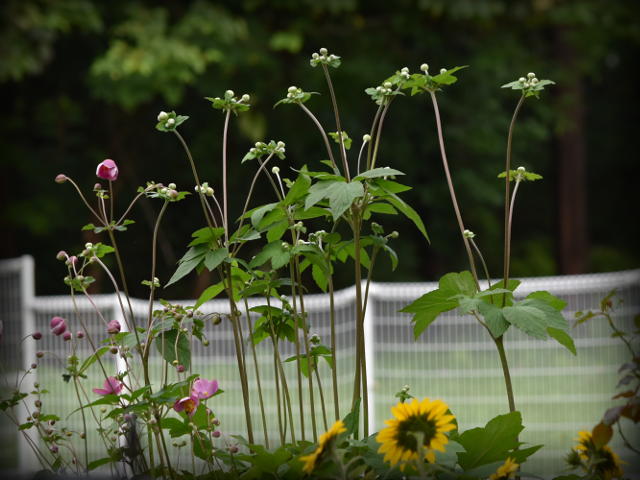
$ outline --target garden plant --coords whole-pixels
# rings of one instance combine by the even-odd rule
[[[223,114],[222,192],[217,192],[198,176],[197,164],[179,130],[188,118],[169,111],[158,114],[157,131],[173,134],[185,149],[184,167],[193,171],[195,187],[181,192],[174,183],[146,182],[124,213],[114,212],[113,183],[118,179],[118,164],[109,158],[98,165],[93,202],[69,176],[59,175],[55,182],[72,184],[96,220],[83,228],[106,234],[104,243],[87,244],[82,252],[57,254],[68,270],[65,280],[76,308],[76,319],[52,318],[50,333],[34,332],[22,341],[39,341],[46,333],[68,343],[69,356],[59,360],[65,381],[73,387],[84,430],[72,432],[47,404],[45,385],[29,385],[27,371],[5,380],[15,396],[3,400],[0,406],[24,436],[44,474],[84,476],[97,469],[116,478],[211,479],[383,478],[502,479],[537,476],[527,472],[527,459],[543,446],[522,447],[517,437],[524,428],[514,395],[506,353],[505,333],[513,326],[540,340],[552,338],[576,355],[569,324],[560,313],[567,304],[547,291],[534,292],[517,302],[513,295],[520,282],[509,277],[511,236],[516,196],[521,185],[542,178],[510,163],[515,120],[526,101],[536,100],[551,80],[538,80],[533,72],[502,87],[519,93],[507,139],[505,178],[504,267],[501,281],[493,284],[474,234],[464,225],[447,160],[436,96],[456,82],[461,67],[440,70],[433,76],[425,63],[417,74],[403,68],[366,92],[375,104],[370,130],[358,140],[342,130],[337,97],[329,71],[340,66],[341,58],[322,49],[309,62],[325,75],[335,117],[335,132],[321,125],[308,106],[314,94],[292,85],[276,106],[299,109],[301,120],[318,129],[326,148],[311,165],[295,163],[288,168],[273,165],[286,158],[284,141],[257,142],[240,161],[229,162],[227,148],[228,126],[233,117],[250,109],[250,97],[228,90],[220,97],[206,99]],[[385,233],[379,217],[401,213],[429,240],[422,219],[401,197],[410,187],[398,182],[403,173],[378,156],[385,118],[396,96],[426,94],[431,96],[446,177],[470,270],[442,276],[438,287],[400,310],[411,314],[416,339],[443,313],[460,307],[461,314],[474,316],[494,342],[504,374],[509,409],[483,427],[459,432],[454,406],[426,391],[409,394],[409,386],[401,389],[382,431],[369,432],[369,392],[364,324],[370,284],[378,255],[388,254],[395,270],[399,260],[392,246],[398,232]],[[578,323],[604,315],[631,352],[631,362],[623,366],[626,404],[608,411],[593,431],[580,431],[577,446],[567,456],[568,467],[581,469],[567,478],[611,479],[624,477],[620,459],[607,445],[622,417],[640,421],[638,386],[640,360],[627,335],[615,329],[611,294],[603,301],[600,312],[581,313]],[[222,322],[231,322],[248,437],[224,429],[224,419],[215,418],[217,396],[226,388],[213,378],[202,378],[192,367],[191,352],[195,341],[208,347],[207,331]],[[148,315],[134,315],[116,237],[132,223],[125,217],[143,195],[161,203],[151,248]],[[332,272],[337,261],[353,263],[355,291],[355,364],[349,411],[340,411]],[[171,279],[163,286],[156,276],[157,232],[167,207],[178,201],[191,201],[204,217]],[[272,343],[277,415],[277,438],[269,437],[255,346],[264,341]],[[208,287],[193,305],[180,305],[161,299],[157,309],[158,290],[204,269],[217,273],[220,281]],[[312,330],[305,304],[304,270],[330,298],[331,339],[326,346]],[[125,324],[103,317],[87,289],[93,269],[103,269],[117,293]],[[228,204],[227,169],[251,169],[247,198],[243,205]],[[104,323],[99,330],[88,328],[77,305],[77,296],[86,296]],[[272,190],[273,203],[249,208],[259,180]],[[322,358],[332,370],[332,400],[325,394],[318,372]],[[261,411],[250,409],[248,371],[254,371]],[[227,311],[207,312],[207,302],[220,294],[229,298]],[[97,436],[105,449],[101,458],[89,457],[88,436]],[[251,258],[241,257],[247,242],[263,242],[261,252]],[[75,354],[79,342],[89,342],[94,353],[84,359]],[[264,445],[255,441],[254,418],[262,418]],[[295,345],[295,357],[282,358],[280,348],[286,342]],[[102,260],[105,255],[114,255],[118,269],[112,273]],[[296,363],[296,377],[285,376],[284,361]],[[150,366],[154,355],[162,359],[160,372]],[[324,222],[323,230],[311,231],[308,225]],[[250,297],[260,298],[262,304],[249,308]],[[28,418],[19,418],[20,404],[28,411]],[[294,411],[292,397],[298,396],[299,411]],[[482,275],[488,282],[488,289],[481,289]],[[303,385],[308,388],[309,399],[303,399]],[[37,358],[54,353],[38,351]]]

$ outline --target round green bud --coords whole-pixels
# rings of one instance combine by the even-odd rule
[[[174,183],[170,183],[168,186],[169,189],[175,190],[176,188],[176,184]],[[88,246],[87,248],[89,248]]]
[[[178,365],[179,363],[179,361],[178,360],[174,360],[172,363],[174,364],[172,365]]]
[[[320,52],[321,55],[326,56],[328,52],[329,51],[325,48],[320,48],[319,52]]]
[[[523,172],[525,171],[525,167],[521,166],[519,167],[518,167],[517,171],[519,172]]]
[[[202,342],[205,347],[209,346],[210,342],[206,339],[204,340],[202,341],[204,342]]]
[[[279,167],[275,166],[272,169],[272,173],[277,175],[278,174],[280,170]]]
[[[524,77],[520,77],[518,81],[521,83],[527,82],[526,81],[526,79]]]
[[[103,414],[107,412],[107,408],[103,406],[102,408],[101,406],[101,413]]]
[[[420,70],[424,72],[427,72],[429,68],[428,64],[424,63],[420,66]]]
[[[250,99],[250,95],[246,94],[245,93],[242,97],[242,101],[244,102],[248,102]]]
[[[529,79],[533,79],[535,76],[535,74],[533,73],[528,73],[527,76]]]
[[[384,87],[388,89],[392,88],[392,83],[390,82],[385,82],[384,85]]]
[[[227,90],[226,93],[228,96],[233,97],[235,95],[233,91],[231,90]]]
[[[213,197],[214,193],[214,189],[210,187],[208,187],[206,191],[206,195],[210,197]]]
[[[366,142],[372,141],[371,140],[371,136],[369,134],[365,134],[363,137],[363,141]]]
[[[446,68],[442,68],[440,71],[440,74],[443,74],[447,72],[447,69]]]
[[[399,237],[399,233],[396,231],[394,231],[391,233],[391,237],[394,238],[394,239]]]

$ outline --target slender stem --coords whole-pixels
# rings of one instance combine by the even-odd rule
[[[325,431],[328,431],[328,426],[326,410],[325,402],[323,392],[321,381],[318,369],[319,365],[315,364],[315,370],[321,402],[323,417]]]
[[[511,156],[512,138],[516,119],[520,109],[526,97],[523,93],[518,103],[514,112],[509,131],[507,147],[505,191],[505,238],[504,261],[504,276],[503,287],[507,288],[509,277],[509,243],[510,221],[509,217],[510,205],[510,182]],[[503,296],[503,306],[506,305],[506,292]]]
[[[483,265],[488,283],[489,290],[492,286],[491,283],[491,279],[488,270],[487,266],[481,253],[475,242],[472,238],[468,238],[471,244],[474,248],[478,254]],[[493,296],[489,296],[492,302],[493,304]]]
[[[225,243],[228,247],[229,243],[228,218],[228,214],[227,175],[227,160],[226,156],[227,150],[227,138],[229,121],[231,110],[232,109],[228,109],[226,114],[224,127],[223,138],[223,207],[223,214],[224,212],[223,224],[225,231]]]
[[[152,189],[151,185],[143,191],[138,194],[130,204],[126,211],[124,213],[118,221],[119,222],[116,222],[114,226],[118,226],[124,221],[126,216],[129,212],[135,203],[144,195]]]
[[[311,365],[310,348],[308,334],[308,329],[306,321],[306,313],[304,305],[304,300],[302,283],[302,279],[300,271],[300,267],[299,256],[295,256],[296,269],[301,309],[302,327],[306,353],[306,357],[308,368],[308,378],[310,401],[310,405],[314,442],[317,442],[317,434],[315,412],[315,406],[313,384],[311,372]]]
[[[154,480],[157,478],[155,467],[154,452],[152,432],[151,429],[147,429],[147,438],[149,449],[149,458],[151,478]]]
[[[290,269],[292,293],[292,297],[294,316],[294,324],[296,356],[296,360],[298,384],[299,404],[302,444],[304,449],[306,445],[305,436],[304,409],[302,390],[301,356],[300,353],[299,327],[296,298],[295,285],[294,259],[292,258],[290,262]],[[293,233],[294,239],[294,246],[295,244],[295,233]]]
[[[253,328],[251,323],[250,312],[248,304],[247,296],[245,294],[244,299],[248,323],[249,334],[254,360],[254,366],[256,374],[256,379],[258,390],[263,426],[264,431],[266,448],[269,449],[269,443],[267,430],[267,426],[262,393],[260,379],[258,364],[254,339],[253,334]]]
[[[331,334],[332,366],[332,377],[334,401],[335,419],[336,421],[340,419],[339,408],[339,396],[337,378],[336,338],[335,327],[335,316],[334,293],[331,271],[331,252],[332,244],[329,244],[326,260],[329,275],[327,279],[330,297],[330,312]]]
[[[148,330],[152,329],[151,328],[151,324],[153,316],[153,306],[155,287],[156,260],[157,248],[157,237],[160,223],[169,202],[165,200],[164,204],[158,216],[154,230],[153,238],[152,243],[152,264],[151,281],[149,305],[148,322]],[[162,344],[164,350],[164,339]],[[164,328],[163,330],[163,336],[164,334]]]
[[[334,90],[329,73],[328,68],[325,64],[321,64],[326,77],[332,100],[337,127],[337,131],[339,142],[341,155],[345,172],[345,177],[350,184],[351,181],[350,174],[348,165],[346,157],[346,151],[344,145],[344,141],[341,128],[339,115],[337,103]]]
[[[512,220],[516,195],[518,190],[519,185],[522,181],[520,179],[516,179],[516,183],[513,192],[509,209],[509,215],[507,227],[508,228],[507,235],[505,263],[505,281],[502,288],[507,288],[508,277],[509,273],[510,262],[511,244]],[[506,292],[503,296],[503,305],[506,305]]]
[[[81,409],[82,419],[85,436],[84,440],[85,448],[85,465],[89,466],[88,451],[88,442],[86,433],[87,433],[85,414],[78,388],[77,382],[77,378],[74,374],[74,385],[79,404]],[[87,476],[89,476],[88,469],[86,472]]]
[[[435,112],[437,123],[438,134],[442,158],[446,176],[455,211],[458,221],[462,237],[467,251],[472,272],[478,291],[481,291],[469,243],[467,238],[464,234],[465,229],[458,206],[448,166],[445,149],[439,112],[435,92],[430,91]]]
[[[281,446],[284,446],[286,442],[285,439],[285,434],[283,428],[282,419],[282,415],[283,409],[281,405],[280,394],[279,377],[277,355],[277,351],[274,347],[274,375],[276,395],[279,430],[281,441]],[[272,340],[275,344],[276,339],[272,337]]]
[[[110,215],[109,220],[112,221],[114,220],[113,210],[114,200],[114,196],[112,182],[113,181],[109,180],[109,190],[110,196],[109,194],[110,204]]]
[[[298,102],[298,105],[307,113],[317,126],[323,136],[328,153],[333,166],[333,168],[337,170],[337,166],[334,159],[331,149],[330,143],[324,129],[320,123],[310,110],[302,103]]]
[[[367,156],[367,171],[370,170],[371,161],[372,157],[373,140],[375,136],[375,132],[377,123],[380,117],[382,111],[384,107],[383,103],[381,103],[378,108],[372,125],[370,133],[371,139],[369,142]]]
[[[389,107],[395,96],[394,96],[387,100],[381,115],[378,125],[378,130],[375,141],[375,146],[371,165],[371,169],[375,168],[375,165],[377,157],[378,149],[381,133],[382,125],[387,112]]]
[[[91,207],[82,193],[78,186],[71,178],[67,177],[67,180],[71,182],[74,186],[78,192],[85,204],[98,220],[105,226],[107,226],[108,225],[104,223],[104,219]]]
[[[503,343],[503,335],[494,339],[494,341],[498,350],[505,380],[508,398],[510,413],[512,413],[516,411],[513,389],[508,365],[505,351]]]

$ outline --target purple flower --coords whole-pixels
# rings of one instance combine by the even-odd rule
[[[194,415],[200,403],[199,398],[195,395],[191,395],[193,396],[183,398],[175,402],[173,409],[177,412],[185,411],[190,419]]]
[[[82,339],[84,336],[84,332],[82,331],[78,331],[77,333],[77,337],[78,339]]]
[[[199,379],[193,384],[192,394],[200,399],[207,399],[213,396],[217,392],[218,388],[218,383],[215,379],[211,381],[204,379]]]
[[[54,317],[51,321],[50,327],[51,331],[54,335],[59,336],[63,334],[66,330],[67,326],[65,322],[62,318],[58,317]]]
[[[109,377],[104,383],[104,389],[94,388],[93,392],[99,395],[103,396],[111,394],[120,394],[123,388],[123,384],[113,377]]]
[[[100,163],[97,168],[96,175],[100,178],[113,181],[117,179],[118,173],[118,169],[114,161],[110,159],[107,159]]]
[[[63,335],[63,340],[66,341],[70,341],[72,337],[71,333],[70,331],[66,331]]]
[[[116,320],[112,320],[108,325],[108,333],[114,335],[120,332],[121,328],[121,327],[120,323]]]

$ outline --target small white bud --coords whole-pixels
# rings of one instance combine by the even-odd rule
[[[537,78],[533,78],[531,81],[532,84],[535,85],[538,83],[538,79]]]
[[[251,148],[250,151],[250,153],[255,153],[256,151],[256,149],[255,148]]]
[[[318,53],[314,53],[313,52],[312,57],[314,60],[319,58],[319,54]]]
[[[234,95],[234,92],[231,90],[227,90],[226,92],[226,96],[227,95],[231,97],[235,96]]]
[[[335,55],[331,54],[328,58],[328,60],[332,62],[333,61],[336,59]]]
[[[297,88],[296,86],[291,86],[288,88],[288,92],[291,93],[292,93],[296,92]]]
[[[194,187],[196,193],[199,193],[200,191],[200,187],[196,185],[195,188]],[[161,192],[164,193],[164,191]],[[167,189],[162,189],[165,190]]]
[[[91,243],[86,243],[85,246],[86,249],[89,249],[93,247],[93,244]]]
[[[520,77],[522,78],[519,78],[519,82],[521,83],[525,83],[526,81],[526,79],[524,77]]]
[[[272,169],[272,173],[274,174],[278,174],[280,170],[279,167],[275,166]]]
[[[328,52],[329,51],[325,48],[320,48],[319,52],[320,52],[321,55],[326,56]]]
[[[287,96],[287,98],[293,98],[294,94],[292,93],[288,93]]]
[[[408,67],[403,67],[401,70],[402,73],[408,73],[409,71]]]
[[[382,88],[383,87],[380,86],[376,87],[376,91],[378,91],[378,92],[382,90]]]
[[[247,102],[250,100],[250,95],[246,94],[245,93],[242,97],[242,101],[246,103]]]
[[[214,192],[213,188],[209,187],[208,187],[206,191],[206,195],[213,198]]]
[[[256,141],[255,146],[257,149],[261,148],[262,144],[261,142],[257,142]]]
[[[535,74],[533,73],[528,73],[527,77],[530,79],[534,78],[535,76]]]
[[[168,116],[167,112],[161,111],[157,118],[159,122],[161,122],[167,120]]]
[[[220,100],[220,97],[215,97],[215,100]]]
[[[420,70],[424,72],[427,72],[429,68],[428,64],[425,63],[420,66]]]
[[[525,167],[521,166],[519,167],[518,167],[517,171],[519,172],[523,172],[525,171]]]
[[[175,190],[176,188],[176,184],[174,183],[170,183],[168,186],[169,189]]]
[[[280,140],[277,144],[277,147],[282,148],[286,147],[285,146],[285,143],[281,141]]]
[[[175,124],[175,119],[171,118],[169,118],[166,123],[165,125],[167,128],[174,124]]]
[[[384,85],[384,87],[388,89],[392,88],[392,83],[390,82],[385,82]]]
[[[365,142],[369,142],[371,140],[371,136],[369,134],[365,134],[363,137],[363,141]]]
[[[443,68],[440,70],[440,74],[442,74],[446,73],[447,69],[446,68]]]
[[[282,153],[285,153],[285,148],[278,148],[277,150]]]

